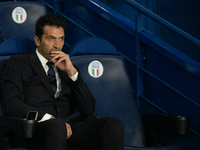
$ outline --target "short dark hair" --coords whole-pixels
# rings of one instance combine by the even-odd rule
[[[66,26],[66,22],[63,18],[58,15],[52,13],[49,13],[45,14],[46,15],[40,17],[36,22],[35,27],[35,34],[41,41],[42,36],[44,33],[44,26],[49,25],[49,26],[53,26],[62,27],[64,30],[65,32]]]

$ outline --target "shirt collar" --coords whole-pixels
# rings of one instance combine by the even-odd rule
[[[48,60],[41,55],[38,51],[38,49],[36,49],[36,53],[43,67],[45,66],[48,61]]]

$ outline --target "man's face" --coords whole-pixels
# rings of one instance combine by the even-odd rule
[[[50,60],[53,58],[50,55],[52,51],[61,51],[63,47],[64,43],[64,38],[65,34],[63,28],[61,27],[51,26],[48,25],[44,26],[44,33],[41,38],[41,41],[36,35],[34,38],[35,42],[38,47],[38,52],[44,57],[48,60]]]

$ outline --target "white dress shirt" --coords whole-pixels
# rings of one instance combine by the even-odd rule
[[[61,83],[61,79],[60,79],[56,65],[54,63],[53,68],[54,69],[57,83],[57,90],[54,96],[56,98],[58,97],[62,89]],[[49,61],[41,55],[36,48],[36,53],[46,73],[48,76],[48,70],[49,68],[47,64],[45,64]],[[53,115],[46,113],[43,117],[39,122],[45,121],[49,119],[51,119],[49,118]],[[78,72],[76,72],[76,74],[70,77],[73,81],[76,81],[78,76]]]

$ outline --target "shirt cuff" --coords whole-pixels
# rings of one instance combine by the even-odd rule
[[[77,80],[78,76],[78,70],[74,75],[70,77],[74,82]]]
[[[47,113],[46,113],[41,120],[37,121],[40,122],[42,122],[48,120],[53,116],[51,115]]]

